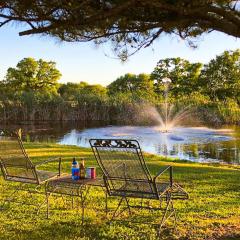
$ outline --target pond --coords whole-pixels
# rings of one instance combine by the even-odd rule
[[[89,147],[89,139],[94,138],[109,138],[136,139],[139,141],[143,151],[160,155],[165,156],[177,157],[182,159],[199,162],[222,162],[232,164],[240,164],[240,127],[236,126],[225,126],[221,128],[196,127],[192,126],[174,128],[168,132],[162,132],[155,126],[119,126],[109,125],[104,122],[94,121],[96,122],[77,122],[79,123],[70,122],[58,123],[60,122],[50,123],[31,123],[27,122],[18,124],[19,125],[13,124],[1,127],[13,128],[21,127],[26,134],[24,139],[28,141],[52,142],[56,142],[60,144],[75,145],[85,147]]]

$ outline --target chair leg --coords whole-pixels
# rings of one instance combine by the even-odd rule
[[[129,215],[131,215],[131,211],[129,203],[129,201],[125,196],[125,200],[127,204],[128,212],[129,210]]]
[[[50,193],[46,192],[46,203],[47,207],[46,214],[46,218],[49,219],[49,201]]]
[[[169,193],[168,195],[167,193],[166,206],[167,207],[165,207],[161,221],[159,225],[158,234],[160,237],[161,230],[164,225],[169,218],[173,216],[174,217],[174,221],[173,225],[174,225],[173,229],[175,230],[176,224],[176,214],[173,203],[171,195],[171,193]]]
[[[47,200],[45,197],[45,200],[43,202],[38,205],[38,208],[36,214],[39,215],[41,208],[45,205],[47,205]]]
[[[105,194],[105,215],[107,218],[108,212],[108,194],[106,190],[104,188],[103,190]]]
[[[19,192],[21,191],[21,185],[17,186],[19,187],[16,187],[14,191],[13,190],[9,197],[6,197],[1,207],[0,206],[0,210],[3,210],[5,205],[8,203],[13,202],[15,201],[13,201],[16,197],[15,195]]]
[[[81,223],[83,226],[84,222],[85,210],[85,205],[87,201],[87,199],[91,186],[86,186],[88,187],[81,189],[81,188],[79,189],[80,193],[79,191],[81,210]]]
[[[45,201],[38,203],[34,202],[34,194],[41,194],[40,188],[41,190],[41,185],[37,185],[37,187],[35,188],[29,188],[31,187],[27,184],[23,186],[23,184],[20,184],[20,185],[16,187],[14,191],[10,194],[10,196],[5,199],[1,207],[0,206],[0,210],[3,210],[5,205],[8,203],[15,203],[19,204],[32,206],[37,207],[36,213],[34,214],[38,215],[39,214],[41,209],[46,203],[46,199],[43,200]],[[23,200],[18,200],[17,195],[20,192],[22,192],[26,193],[22,197]],[[31,202],[29,201],[32,200]]]
[[[74,197],[72,193],[71,195],[71,208],[73,211],[74,207]]]
[[[122,197],[119,202],[117,207],[114,212],[110,220],[110,222],[116,217],[120,214],[116,215],[116,214],[121,205],[124,198]]]
[[[80,193],[80,200],[81,198],[80,203],[81,201],[80,205],[81,203],[81,223],[83,226],[84,222],[84,199],[82,191]]]
[[[117,207],[114,212],[110,220],[110,222],[115,218],[122,214],[127,208],[128,210],[129,215],[131,215],[132,211],[131,213],[131,209],[128,198],[126,197],[122,197],[119,202]],[[124,201],[125,201],[127,206],[124,208],[118,213],[117,212],[121,206],[123,202]]]
[[[189,199],[189,194],[179,185],[174,183],[172,187],[172,193],[176,192],[178,193],[180,198],[185,199]]]

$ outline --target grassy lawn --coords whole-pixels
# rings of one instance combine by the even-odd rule
[[[150,169],[153,174],[158,171],[159,166],[167,165],[171,164],[174,168],[174,177],[175,181],[181,184],[190,194],[190,199],[186,201],[175,201],[175,205],[178,215],[178,223],[175,233],[165,231],[161,239],[240,239],[240,169],[236,167],[191,163],[178,160],[171,160],[148,154],[145,154],[146,161]],[[101,239],[156,239],[156,232],[154,227],[149,224],[131,224],[124,221],[117,221],[110,225],[106,223],[106,219],[103,211],[94,211],[93,209],[99,207],[103,209],[104,195],[101,190],[92,189],[89,205],[92,209],[87,210],[86,215],[86,224],[81,226],[81,216],[79,212],[70,208],[65,208],[61,198],[53,196],[50,200],[51,204],[51,216],[49,220],[45,220],[45,209],[41,212],[39,216],[35,215],[34,207],[30,206],[15,204],[11,204],[8,210],[0,211],[0,239],[62,239],[86,240]],[[63,157],[63,170],[70,173],[71,162],[72,156],[86,158],[86,166],[91,166],[96,165],[96,163],[90,149],[81,148],[72,146],[62,146],[54,144],[33,143],[35,144],[26,143],[25,146],[32,160],[37,162],[46,158],[59,156]],[[0,176],[0,202],[6,196],[10,194],[11,188],[17,184],[4,181]],[[44,196],[36,196],[39,202],[44,200]],[[110,205],[115,205],[118,203],[114,199],[110,201]],[[25,199],[24,193],[21,193],[20,198]],[[67,204],[70,199],[66,198]],[[54,168],[53,163],[50,168]]]

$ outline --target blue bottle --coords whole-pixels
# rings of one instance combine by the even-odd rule
[[[76,158],[73,158],[72,167],[71,169],[72,173],[72,179],[74,180],[78,180],[80,178],[79,173],[80,175],[79,165],[77,161],[76,162]]]

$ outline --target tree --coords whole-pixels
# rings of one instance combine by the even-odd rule
[[[107,93],[107,89],[104,87],[98,84],[96,85],[91,85],[85,82],[75,83],[69,82],[65,84],[63,84],[59,87],[58,91],[62,97],[66,100],[72,101],[75,100],[84,95],[92,95],[100,97],[105,97]]]
[[[80,94],[85,95],[94,95],[100,97],[105,97],[107,93],[107,91],[106,87],[101,86],[103,85],[97,84],[93,85],[87,84],[81,88],[79,92]]]
[[[234,1],[226,0],[155,0],[143,0],[139,1],[135,0],[98,0],[88,1],[64,0],[60,1],[54,0],[50,1],[46,0],[9,0],[0,2],[0,17],[1,23],[0,27],[11,22],[25,23],[29,28],[20,32],[20,36],[32,34],[47,34],[58,38],[65,41],[95,41],[95,43],[101,43],[109,40],[114,43],[114,50],[119,53],[119,56],[125,59],[129,53],[128,50],[129,46],[134,52],[142,47],[147,47],[156,39],[165,34],[174,34],[184,39],[188,39],[191,45],[191,38],[195,38],[203,33],[215,30],[240,38],[240,13],[239,0]]]
[[[145,74],[141,74],[137,75],[128,73],[123,76],[120,77],[113,82],[107,87],[110,95],[113,95],[119,93],[119,92],[124,93],[130,93],[140,96],[138,97],[148,98],[150,99],[154,94],[153,81],[151,80],[149,75]]]
[[[59,94],[63,97],[63,99],[68,101],[72,101],[76,99],[76,97],[82,88],[84,86],[88,84],[86,83],[82,83],[84,82],[78,83],[69,82],[65,84],[61,84],[58,90]]]
[[[217,99],[222,100],[226,100],[227,98],[231,98],[237,100],[240,104],[240,49],[234,51],[226,51],[222,54],[211,60],[208,64],[204,65],[204,68],[201,74],[201,82],[200,80],[202,90],[204,93],[210,96],[213,101]]]
[[[5,83],[13,89],[20,91],[56,91],[58,85],[57,81],[61,78],[61,73],[56,68],[55,62],[47,62],[41,59],[37,61],[32,58],[25,58],[17,64],[16,68],[8,68]]]
[[[155,85],[155,91],[158,93],[163,94],[164,88],[162,81],[163,78],[170,78],[172,82],[169,91],[174,97],[190,94],[190,93],[198,90],[198,82],[199,76],[201,72],[202,64],[200,63],[190,63],[189,61],[179,58],[169,58],[165,59],[161,59],[158,63],[151,75],[151,78],[154,79]]]

